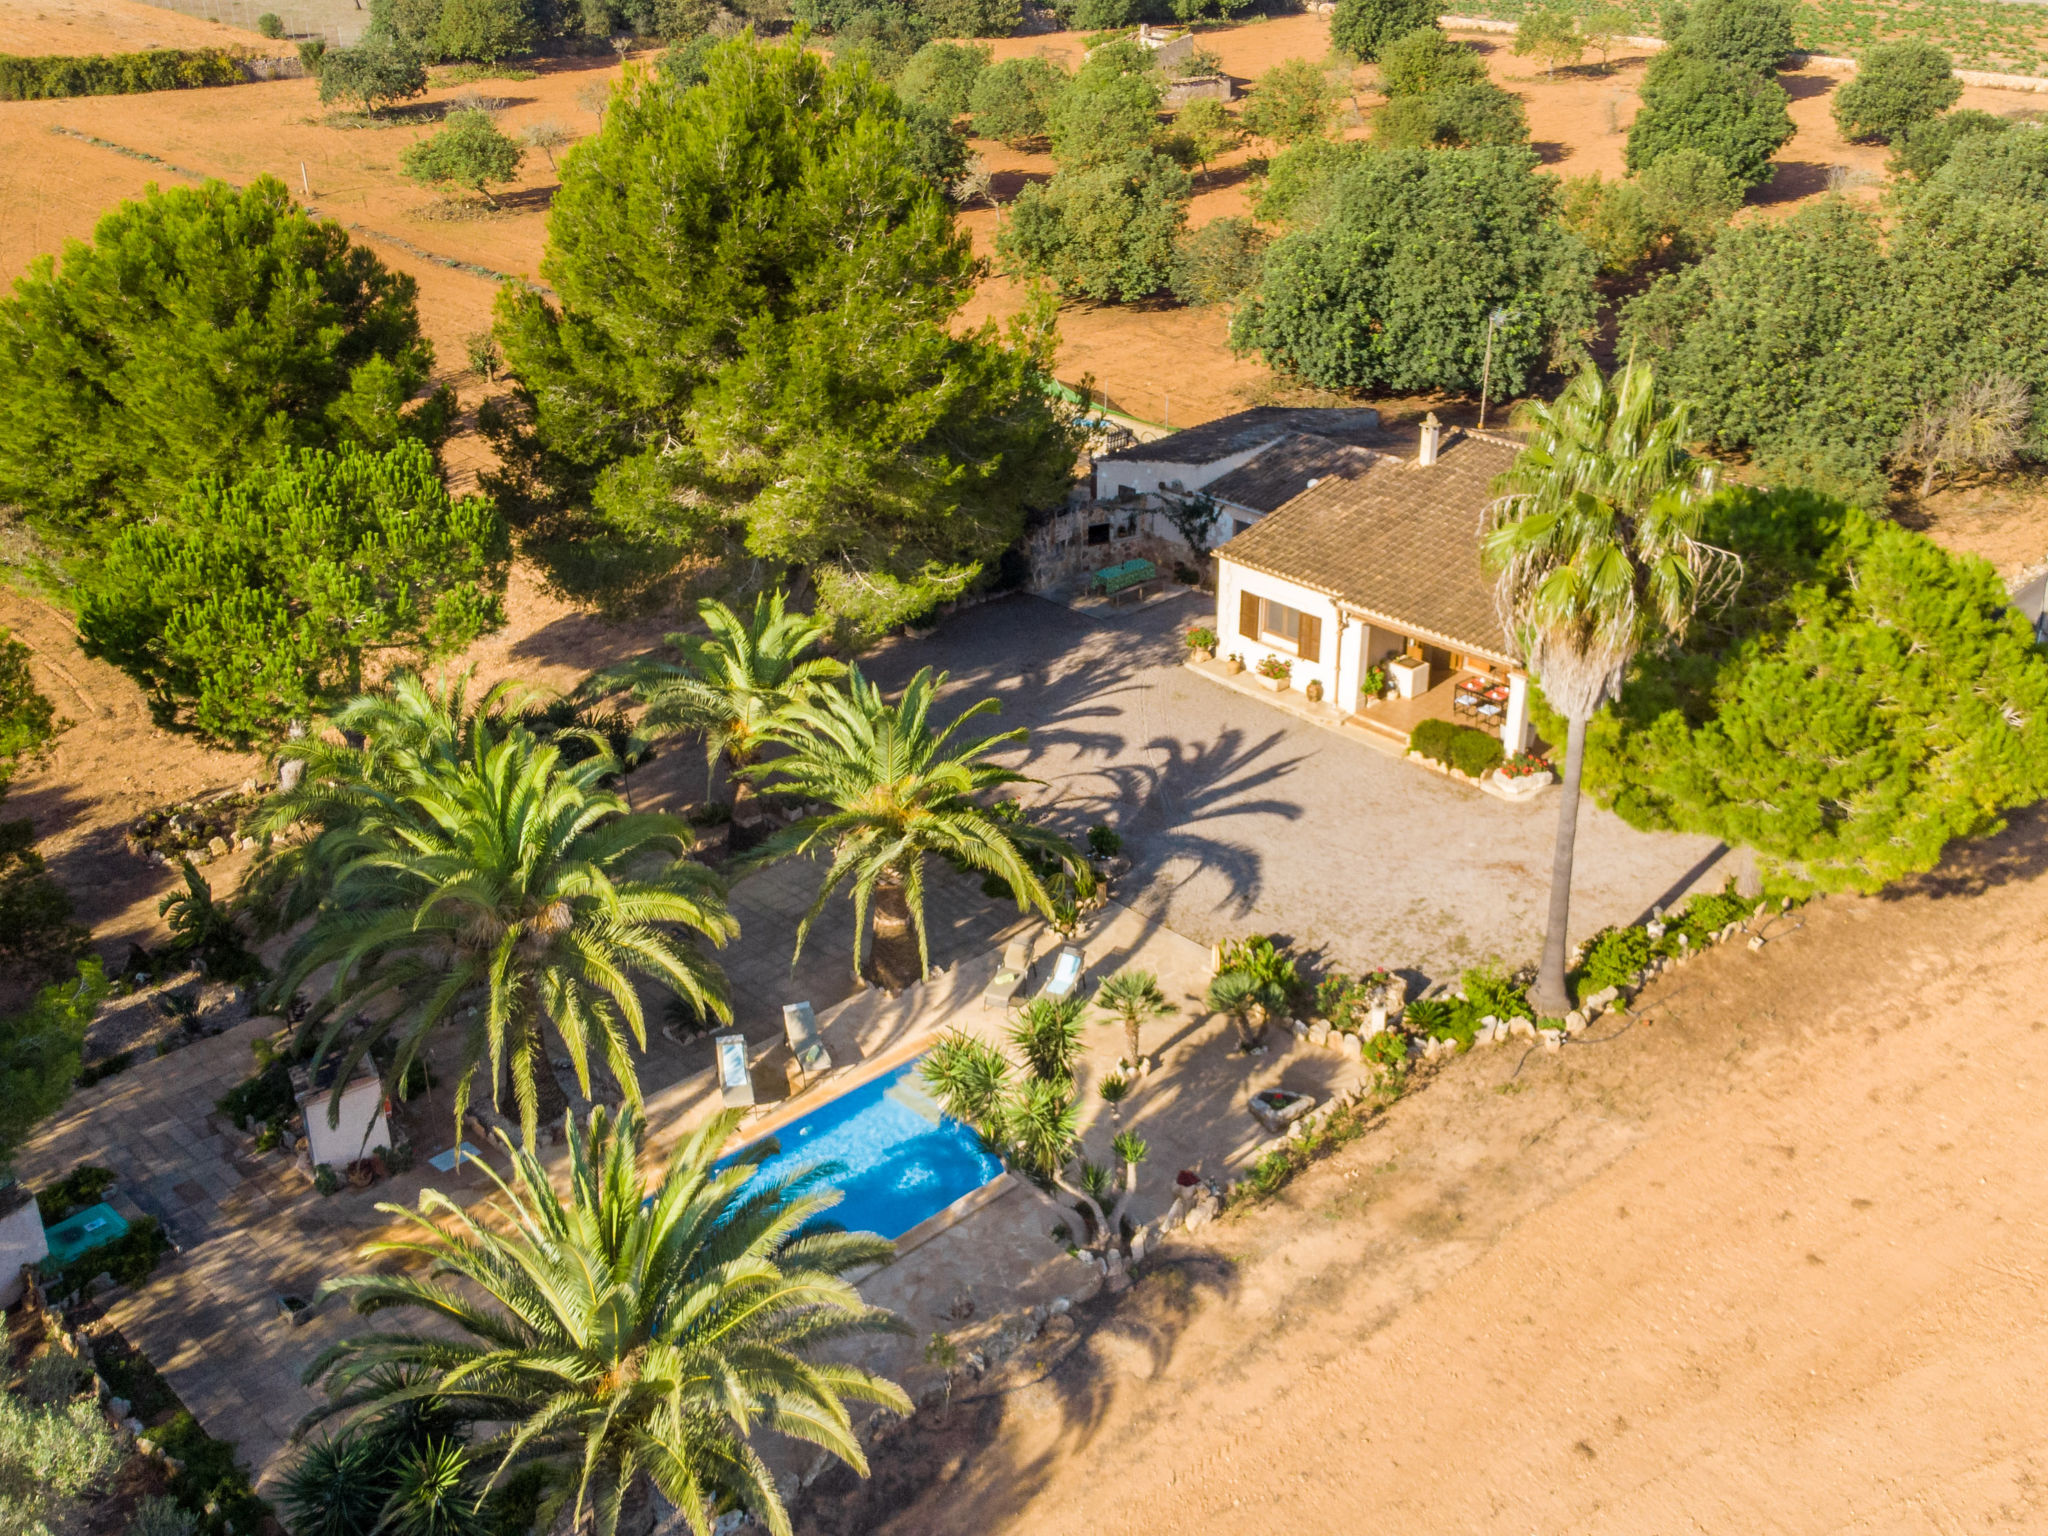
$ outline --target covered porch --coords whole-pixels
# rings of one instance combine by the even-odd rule
[[[1357,709],[1348,715],[1344,723],[1399,745],[1405,752],[1412,732],[1423,720],[1436,719],[1485,731],[1501,739],[1509,754],[1519,751],[1543,752],[1546,746],[1537,737],[1529,717],[1526,676],[1517,671],[1502,675],[1501,670],[1459,665],[1429,687],[1411,697],[1359,698]]]

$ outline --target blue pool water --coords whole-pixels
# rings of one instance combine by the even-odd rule
[[[845,1196],[826,1218],[846,1228],[895,1239],[1001,1173],[1001,1162],[987,1153],[973,1129],[942,1113],[917,1076],[917,1062],[913,1061],[823,1105],[771,1134],[781,1150],[761,1163],[763,1173],[781,1178],[823,1162],[841,1163],[843,1170],[828,1181]]]

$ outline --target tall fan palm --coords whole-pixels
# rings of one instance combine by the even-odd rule
[[[359,1012],[373,1021],[339,1049],[343,1076],[384,1036],[396,1037],[394,1077],[401,1081],[427,1038],[442,1025],[465,1018],[455,1100],[458,1127],[478,1070],[488,1063],[494,1101],[500,1076],[508,1068],[526,1140],[562,1103],[547,1058],[543,1024],[551,1025],[588,1096],[591,1050],[598,1050],[630,1102],[639,1102],[630,1043],[645,1046],[645,1018],[633,977],[648,976],[705,1011],[730,1018],[723,973],[668,927],[679,926],[722,944],[737,933],[717,874],[682,857],[693,836],[677,817],[631,813],[622,798],[600,786],[619,766],[606,749],[572,765],[517,725],[503,732],[481,718],[468,730],[466,751],[397,754],[390,779],[353,786],[354,814],[322,835],[317,860],[333,872],[313,924],[288,950],[272,993],[287,999],[320,968],[333,966],[333,979],[306,1019],[324,1053],[336,1047],[347,1019]]]
[[[680,652],[679,663],[646,663],[623,674],[647,706],[641,729],[651,732],[695,729],[703,734],[708,776],[722,757],[735,777],[735,804],[746,786],[741,771],[751,764],[783,711],[823,683],[845,674],[845,664],[831,658],[804,656],[826,636],[829,626],[809,615],[787,611],[785,593],[777,590],[757,596],[751,614],[744,617],[713,598],[699,602],[698,613],[710,632],[706,638],[673,633],[665,639]]]
[[[812,924],[836,892],[849,889],[854,903],[856,975],[861,969],[872,915],[875,966],[884,986],[900,987],[927,974],[930,963],[924,901],[926,858],[935,856],[997,876],[1007,884],[1019,905],[1050,914],[1051,897],[1032,859],[1067,867],[1085,881],[1088,867],[1071,845],[1053,834],[998,815],[980,796],[1025,776],[985,760],[993,751],[1028,739],[1026,729],[954,739],[968,721],[1001,710],[998,699],[981,699],[943,728],[933,729],[929,712],[946,676],[922,669],[893,706],[855,667],[845,689],[829,688],[791,706],[767,736],[787,753],[749,771],[758,776],[773,775],[804,798],[834,807],[827,814],[805,817],[769,837],[747,860],[752,865],[827,848],[832,859],[817,898],[798,926],[798,954]]]
[[[857,1333],[903,1329],[892,1313],[866,1305],[845,1274],[891,1257],[893,1244],[871,1234],[805,1229],[838,1202],[838,1192],[817,1186],[817,1170],[775,1183],[755,1175],[768,1144],[719,1169],[713,1160],[740,1117],[727,1111],[683,1139],[651,1192],[640,1162],[645,1127],[636,1115],[615,1120],[593,1109],[586,1132],[568,1120],[568,1194],[559,1194],[536,1155],[518,1150],[491,1219],[482,1221],[436,1190],[422,1192],[417,1209],[379,1207],[414,1228],[410,1238],[373,1244],[372,1251],[426,1262],[426,1274],[363,1274],[332,1280],[323,1290],[349,1295],[356,1313],[423,1312],[431,1330],[369,1332],[331,1344],[305,1371],[307,1384],[326,1383],[332,1401],[306,1418],[300,1432],[337,1413],[375,1420],[414,1398],[431,1397],[438,1411],[483,1431],[474,1455],[497,1462],[494,1477],[534,1464],[548,1469],[574,1529],[602,1536],[650,1529],[655,1487],[703,1534],[720,1513],[744,1508],[779,1534],[790,1531],[787,1513],[750,1438],[759,1427],[822,1447],[866,1475],[867,1467],[845,1403],[851,1398],[908,1413],[910,1403],[895,1384],[855,1366],[813,1359],[817,1347]]]
[[[1590,365],[1551,403],[1526,406],[1519,421],[1532,435],[1513,467],[1497,481],[1482,543],[1503,621],[1548,701],[1567,721],[1567,743],[1547,927],[1533,1002],[1551,1016],[1571,1007],[1566,985],[1567,928],[1586,727],[1599,708],[1617,694],[1631,657],[1654,634],[1681,636],[1700,604],[1740,571],[1733,557],[1700,541],[1703,500],[1685,444],[1688,412],[1681,406],[1659,412],[1650,367],[1631,364],[1608,379]]]

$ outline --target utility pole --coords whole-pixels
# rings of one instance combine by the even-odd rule
[[[1479,430],[1485,429],[1490,382],[1490,362],[1495,332],[1513,316],[1503,309],[1496,309],[1491,312],[1488,320],[1482,379],[1482,389],[1478,425]]]

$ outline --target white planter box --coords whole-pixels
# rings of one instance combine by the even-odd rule
[[[1416,697],[1427,691],[1430,685],[1431,667],[1429,661],[1396,658],[1386,662],[1386,669],[1399,697],[1406,699]]]

